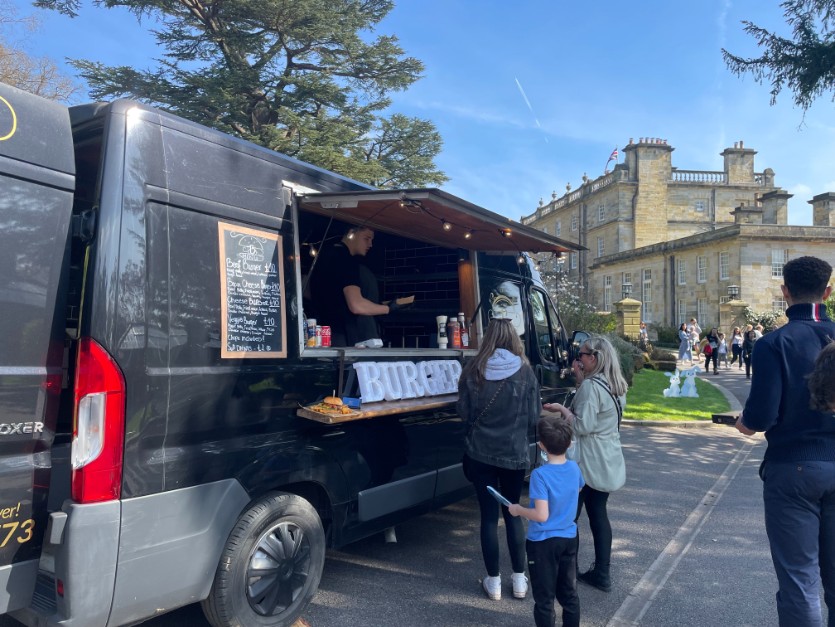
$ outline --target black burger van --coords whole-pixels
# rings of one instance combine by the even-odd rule
[[[199,600],[212,625],[291,625],[317,591],[327,547],[343,545],[470,494],[460,468],[464,430],[455,410],[455,377],[463,360],[474,353],[490,315],[513,315],[548,400],[563,393],[570,341],[527,253],[562,253],[577,247],[434,189],[381,191],[129,100],[67,108],[0,84],[0,611],[28,625],[100,626],[129,624]],[[378,234],[366,261],[386,299],[414,293],[415,305],[381,321],[382,348],[365,349],[307,345],[305,284],[316,280],[315,252],[351,225],[369,225]],[[436,316],[465,312],[472,338],[469,348],[438,348]],[[362,406],[339,415],[316,413],[317,402],[330,395],[363,399]],[[382,398],[373,398],[368,377],[372,370],[388,374]],[[317,325],[327,326],[329,311],[318,311]]]

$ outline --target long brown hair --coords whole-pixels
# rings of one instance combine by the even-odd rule
[[[512,321],[508,319],[492,318],[489,323],[477,355],[466,364],[462,372],[461,378],[473,376],[479,381],[483,381],[487,362],[497,349],[504,349],[520,357],[525,364],[529,363],[520,337],[515,330]]]

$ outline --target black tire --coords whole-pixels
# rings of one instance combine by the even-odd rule
[[[208,621],[215,627],[288,627],[293,624],[307,606],[318,589],[324,565],[326,544],[322,523],[314,507],[306,500],[296,495],[279,493],[265,497],[241,515],[232,531],[224,548],[209,596],[202,603],[202,609]]]

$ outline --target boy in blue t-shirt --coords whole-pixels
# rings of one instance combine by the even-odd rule
[[[575,519],[579,494],[584,482],[579,466],[573,461],[566,459],[566,452],[571,443],[572,426],[558,414],[542,416],[537,425],[538,447],[547,454],[548,463],[533,470],[530,481],[529,496],[532,507],[527,508],[517,504],[509,505],[509,514],[529,519],[526,546],[534,602],[534,616],[536,627],[552,627],[555,623],[554,595],[563,609],[562,627],[578,627],[580,622],[580,606],[576,588],[577,554],[577,530]]]

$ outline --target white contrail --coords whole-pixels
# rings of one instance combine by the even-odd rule
[[[528,108],[534,117],[535,122],[537,127],[541,129],[541,125],[525,92],[518,78],[514,77],[517,87]],[[548,143],[548,139],[546,135],[544,138],[547,144]]]

